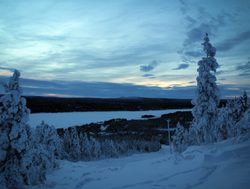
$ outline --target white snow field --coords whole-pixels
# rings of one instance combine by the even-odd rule
[[[46,188],[61,189],[194,189],[250,189],[250,140],[237,144],[232,140],[228,140],[216,144],[212,144],[204,146],[194,146],[187,149],[180,158],[169,153],[169,147],[164,146],[162,150],[154,153],[136,154],[131,156],[114,159],[108,159],[86,162],[82,161],[78,162],[60,161],[60,168],[52,172],[47,175],[47,180],[44,185],[30,187],[33,189],[42,189]]]
[[[163,114],[172,113],[178,111],[190,111],[190,109],[170,109],[166,110],[160,110],[138,111],[114,111],[92,112],[76,112],[54,113],[38,113],[30,114],[29,121],[28,123],[32,126],[30,127],[35,127],[41,123],[44,120],[47,124],[52,125],[56,128],[65,128],[67,127],[79,125],[86,124],[93,122],[99,122],[117,118],[134,119],[142,119],[141,116],[144,115],[153,115],[157,117],[161,116]]]

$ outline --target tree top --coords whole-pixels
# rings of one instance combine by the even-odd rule
[[[214,57],[216,53],[216,48],[212,46],[210,42],[208,41],[210,41],[208,35],[208,33],[206,33],[204,38],[204,42],[202,43],[203,47],[203,49],[205,52],[208,58],[209,57]]]

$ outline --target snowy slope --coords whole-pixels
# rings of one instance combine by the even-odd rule
[[[237,188],[244,189],[250,188],[250,181],[249,177],[250,171],[250,140],[237,145],[232,139],[224,142],[202,146],[194,146],[189,148],[181,157],[177,157],[169,153],[169,148],[165,146],[159,152],[144,154],[136,154],[131,156],[114,159],[106,159],[97,161],[85,162],[78,162],[60,161],[60,168],[48,174],[46,184],[42,186],[31,187],[34,189],[40,188],[67,189],[117,189],[165,189],[182,188],[187,189],[191,188],[212,189],[224,189],[222,188],[233,189]]]
[[[65,128],[71,126],[86,124],[93,122],[99,122],[107,120],[119,118],[132,119],[141,119],[142,114],[143,115],[153,115],[157,117],[161,116],[163,114],[172,113],[178,111],[190,111],[190,109],[171,109],[167,110],[160,110],[138,111],[118,111],[96,112],[76,112],[54,113],[39,113],[31,114],[30,117],[29,124],[33,127],[35,127],[40,124],[43,119],[47,124],[53,125],[56,128]]]

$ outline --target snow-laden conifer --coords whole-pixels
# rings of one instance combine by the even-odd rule
[[[117,156],[121,153],[117,150],[119,149],[118,146],[117,142],[115,142],[111,139],[106,139],[102,141],[101,145],[101,149],[104,155],[108,157],[119,157]]]
[[[194,129],[196,134],[196,138],[198,143],[207,143],[216,141],[218,129],[215,123],[217,118],[218,108],[219,103],[220,99],[219,90],[217,86],[216,81],[215,72],[218,67],[218,63],[214,57],[216,53],[216,49],[210,44],[209,39],[207,33],[202,44],[204,46],[204,50],[206,54],[206,57],[203,57],[198,63],[199,69],[198,67],[197,87],[195,97],[192,101],[194,107],[192,111],[194,118],[192,126]]]
[[[47,124],[43,121],[42,120],[41,124],[36,127],[34,137],[36,141],[36,144],[41,147],[40,148],[44,150],[44,155],[48,162],[47,167],[48,169],[53,168],[57,166],[55,159],[60,159],[63,155],[63,149],[62,142],[56,131],[55,127]]]
[[[221,139],[225,139],[233,137],[238,136],[240,132],[239,131],[243,124],[241,124],[242,120],[245,119],[246,113],[249,109],[249,99],[246,92],[244,92],[243,95],[244,96],[236,97],[233,99],[228,100],[225,107],[224,107],[219,110],[218,120],[217,122],[220,129],[219,135],[223,138]],[[239,123],[237,122],[241,122],[241,123]]]
[[[4,85],[5,89],[5,93],[0,99],[0,158],[0,173],[1,187],[14,188],[21,188],[27,184],[37,184],[43,182],[45,179],[45,171],[42,166],[44,160],[39,154],[38,150],[34,144],[33,141],[31,129],[27,122],[29,118],[29,110],[26,106],[26,102],[25,98],[21,97],[22,91],[19,84],[20,71],[15,70],[12,77],[10,78],[8,83]]]
[[[89,158],[94,159],[100,159],[100,158],[102,154],[101,147],[101,143],[95,138],[91,136],[89,138],[90,149],[91,151],[91,157]]]
[[[239,101],[240,105],[240,113],[243,114],[250,108],[250,101],[246,91],[244,91],[242,97],[241,95],[239,99],[240,103]]]
[[[248,109],[247,109],[240,121],[236,124],[237,132],[237,136],[239,141],[243,141],[250,138],[250,108]]]
[[[81,160],[81,146],[77,129],[76,127],[71,127],[67,129],[65,129],[64,134],[64,149],[67,154],[68,158],[67,156],[68,159],[76,161]]]
[[[92,144],[90,142],[88,137],[86,133],[80,133],[79,140],[80,140],[80,144],[81,158],[83,160],[91,160],[91,152],[92,154],[91,146]]]
[[[178,121],[174,135],[172,138],[172,145],[173,149],[176,153],[180,153],[186,150],[189,144],[189,134],[187,130],[188,129],[185,129]]]

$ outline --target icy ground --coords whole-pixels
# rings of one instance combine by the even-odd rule
[[[33,187],[33,189],[42,188],[65,189],[153,189],[192,189],[190,188],[201,189],[250,189],[250,140],[243,143],[238,144],[231,140],[219,143],[202,146],[194,146],[189,148],[180,158],[170,154],[169,148],[165,146],[159,152],[144,154],[139,154],[113,159],[106,159],[97,161],[83,162],[78,162],[60,161],[60,168],[48,174],[45,185]]]
[[[178,111],[190,111],[190,109],[171,109],[167,110],[160,110],[138,111],[120,111],[88,112],[76,112],[54,113],[35,113],[30,115],[30,119],[29,124],[33,127],[35,127],[40,124],[42,120],[46,121],[46,123],[52,125],[56,128],[63,128],[78,125],[87,124],[93,122],[99,122],[107,120],[119,118],[132,119],[141,119],[142,114],[143,115],[154,115],[155,117],[159,117],[163,114],[172,113]]]

